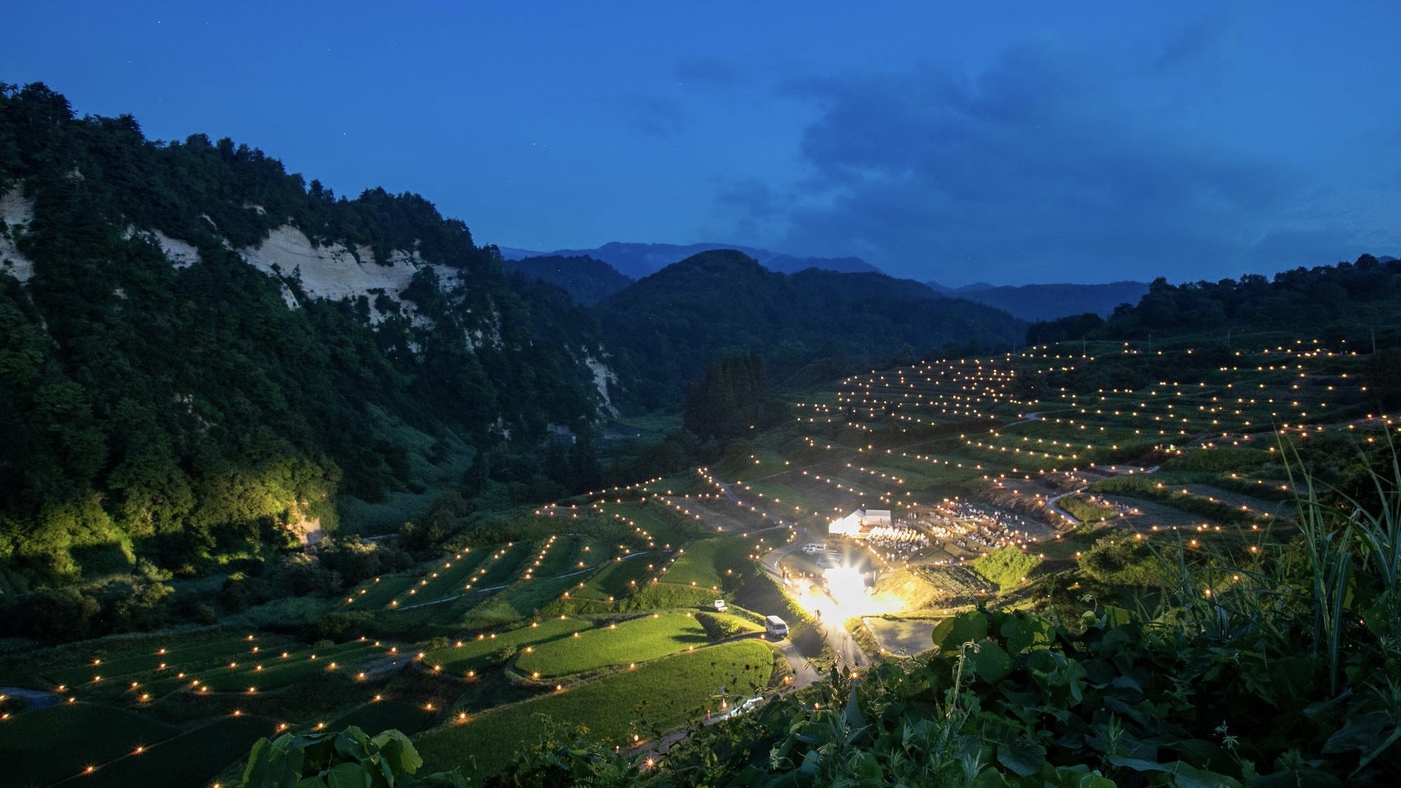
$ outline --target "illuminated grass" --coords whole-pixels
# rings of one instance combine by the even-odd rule
[[[275,648],[291,642],[284,638],[262,635],[249,642],[245,636],[223,635],[212,641],[206,633],[197,637],[204,642],[189,643],[178,636],[144,640],[138,645],[95,648],[72,660],[82,659],[82,664],[43,670],[43,675],[56,683],[72,687],[91,683],[94,676],[101,675],[105,682],[121,682],[156,675],[162,663],[166,664],[166,672],[195,672],[249,654],[253,646]],[[100,659],[100,664],[93,664],[94,659]]]
[[[487,557],[479,567],[487,570],[474,576],[472,583],[475,591],[507,583],[518,574],[531,556],[538,552],[539,544],[521,541],[509,546],[500,545]]]
[[[87,766],[102,764],[133,752],[139,746],[149,746],[176,736],[178,730],[130,712],[110,707],[85,703],[60,705],[21,714],[0,724],[0,756],[7,765],[3,782],[8,785],[45,785],[83,772]]]
[[[633,731],[644,735],[650,725],[665,730],[682,725],[708,708],[718,709],[720,688],[724,687],[731,699],[748,697],[767,685],[772,669],[772,651],[757,641],[740,641],[666,658],[561,692],[476,715],[463,724],[450,723],[421,734],[415,742],[425,761],[424,773],[474,765],[479,777],[496,773],[524,749],[533,745],[543,730],[539,715],[547,715],[555,724],[586,727],[590,735],[603,742],[630,743]]]
[[[440,667],[444,673],[461,677],[469,671],[481,671],[499,661],[496,655],[501,652],[544,643],[571,635],[575,631],[587,629],[593,625],[588,622],[573,618],[560,619],[556,617],[539,622],[537,626],[526,626],[506,631],[465,638],[449,647],[426,652],[422,663],[431,668]]]
[[[751,548],[748,542],[738,538],[725,536],[700,540],[688,545],[661,577],[661,582],[704,588],[721,587],[741,574],[750,564],[748,557]]]
[[[433,720],[435,714],[425,710],[422,705],[399,700],[385,700],[376,702],[367,703],[331,722],[327,727],[331,730],[342,730],[349,726],[357,726],[372,736],[391,728],[410,735],[415,734],[429,726]]]
[[[245,761],[252,746],[259,738],[275,736],[277,724],[271,719],[249,715],[229,716],[151,747],[140,754],[131,754],[99,769],[80,783],[98,788],[151,788],[155,786],[203,785],[230,764]]]
[[[261,692],[283,687],[317,672],[336,670],[353,676],[362,664],[388,655],[388,648],[376,648],[372,643],[355,641],[313,651],[289,652],[286,658],[281,657],[281,652],[269,652],[252,655],[237,663],[237,668],[224,668],[208,671],[200,677],[201,683],[216,692],[246,692],[250,686]]]
[[[682,520],[660,504],[650,502],[646,503],[606,503],[602,505],[604,513],[620,522],[632,534],[627,540],[639,546],[645,546],[647,537],[651,538],[657,547],[663,547],[668,544],[674,546],[690,539],[696,531],[695,526]],[[661,493],[668,489],[678,494],[686,490],[679,486],[658,484],[653,487],[662,488]],[[686,480],[688,488],[695,480],[689,478]],[[636,529],[641,529],[647,536],[638,533]]]
[[[800,517],[815,511],[826,511],[828,507],[820,500],[812,496],[813,491],[819,496],[824,496],[825,490],[812,490],[813,482],[805,482],[800,474],[786,474],[783,483],[771,481],[756,481],[748,484],[748,490],[741,493],[741,500],[760,505],[771,512],[793,518]],[[754,493],[762,494],[762,498],[755,499]]]
[[[584,582],[584,587],[580,588],[575,585],[567,590],[572,598],[597,601],[620,600],[635,589],[634,583],[641,584],[649,571],[649,564],[655,568],[659,567],[662,560],[662,554],[637,556],[627,560],[611,562],[590,579]]]
[[[402,595],[417,582],[417,577],[412,575],[387,575],[363,583],[346,596],[356,601],[346,606],[350,609],[377,610],[385,608],[392,601]],[[367,593],[361,594],[361,589]]]
[[[704,629],[693,615],[675,612],[653,614],[621,623],[580,632],[578,637],[563,638],[537,647],[531,652],[521,654],[514,665],[520,673],[547,679],[587,672],[606,667],[644,662],[706,645],[708,638]]]

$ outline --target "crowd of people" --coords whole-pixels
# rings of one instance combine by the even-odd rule
[[[1008,545],[1022,543],[1028,539],[1027,522],[1022,516],[975,504],[959,499],[937,506],[923,522],[939,545],[952,545],[966,550],[980,552]]]
[[[892,562],[906,559],[921,552],[930,545],[930,539],[923,531],[901,524],[886,526],[876,526],[867,533],[866,540],[870,548],[887,560]]]

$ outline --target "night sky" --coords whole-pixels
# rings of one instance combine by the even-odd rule
[[[592,247],[608,241],[742,243],[800,255],[861,257],[894,275],[949,284],[1213,279],[1352,259],[1363,252],[1401,256],[1401,2],[1039,2],[471,2],[402,4],[412,11],[387,13],[387,3],[201,3],[19,2],[6,9],[0,41],[0,82],[44,82],[69,98],[78,114],[134,114],[149,138],[176,140],[198,131],[259,147],[297,171],[351,197],[370,186],[418,192],[470,226],[477,242],[540,250]]]

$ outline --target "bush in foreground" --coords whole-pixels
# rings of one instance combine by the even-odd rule
[[[372,738],[356,727],[352,726],[338,733],[285,734],[275,740],[261,739],[254,744],[240,784],[249,788],[339,788],[351,786],[394,788],[465,788],[466,782],[457,772],[437,773],[416,780],[414,776],[424,762],[407,736],[395,730],[386,731]]]

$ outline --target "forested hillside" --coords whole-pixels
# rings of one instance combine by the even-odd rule
[[[310,184],[258,150],[198,135],[171,144],[146,140],[134,118],[76,118],[65,98],[40,85],[0,87],[0,192],[5,218],[0,237],[0,520],[0,586],[11,590],[150,566],[190,577],[237,556],[256,555],[335,526],[337,495],[375,501],[397,490],[422,489],[423,477],[465,465],[472,452],[509,439],[518,446],[542,440],[549,422],[580,429],[596,418],[601,401],[590,364],[602,355],[591,318],[555,288],[506,274],[494,250],[477,246],[464,223],[443,218],[424,198],[372,190],[353,200],[335,196],[314,179]],[[358,281],[400,283],[357,291]]]
[[[586,256],[567,257],[559,256],[544,256],[505,261],[506,270],[516,272],[531,279],[537,279],[560,288],[582,305],[591,306],[630,284],[631,280],[605,262]]]
[[[858,258],[797,257],[764,249],[725,243],[708,242],[683,245],[659,243],[641,243],[611,242],[592,249],[564,249],[547,253],[509,248],[501,249],[503,256],[511,260],[528,259],[542,257],[588,257],[605,262],[627,277],[637,279],[651,275],[670,265],[706,251],[729,249],[739,251],[757,261],[768,270],[783,273],[795,273],[811,268],[847,273],[879,273],[878,269]]]
[[[628,378],[648,381],[645,386],[626,393],[635,401],[651,407],[677,399],[713,357],[756,352],[781,373],[820,358],[868,361],[920,355],[936,350],[977,350],[1008,349],[1019,340],[1024,325],[1007,314],[985,306],[940,296],[921,283],[870,273],[841,273],[811,269],[790,275],[773,272],[735,249],[703,252],[637,282],[603,301],[595,311],[620,371]]]
[[[1203,281],[1171,284],[1161,277],[1151,283],[1147,293],[1135,304],[1120,305],[1106,320],[1096,315],[1077,315],[1034,324],[1027,334],[1031,343],[1086,338],[1142,340],[1154,332],[1159,336],[1206,332],[1226,336],[1228,331],[1313,331],[1329,337],[1359,341],[1377,338],[1379,347],[1394,345],[1401,336],[1401,261],[1366,254],[1354,262],[1287,270],[1270,277],[1254,274],[1212,282]]]
[[[1147,291],[1148,285],[1141,282],[1123,281],[1104,284],[1035,284],[1016,286],[971,285],[959,288],[945,288],[933,282],[929,283],[934,290],[948,296],[963,298],[1004,310],[1021,319],[1031,321],[1050,320],[1069,315],[1089,313],[1106,316],[1120,305],[1136,303]]]

